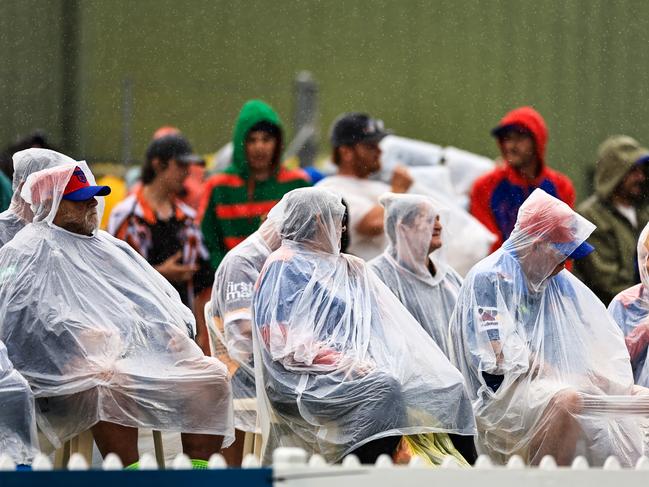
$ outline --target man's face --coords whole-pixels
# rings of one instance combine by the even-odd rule
[[[432,234],[429,246],[429,253],[441,248],[443,243],[441,234],[442,230],[442,225],[439,216],[440,215],[436,216]]]
[[[98,204],[96,198],[92,198],[84,201],[77,201],[61,200],[58,210],[53,222],[57,226],[74,233],[82,235],[92,235],[98,226],[98,216],[96,208]]]
[[[616,189],[616,193],[633,202],[637,202],[642,198],[646,179],[644,166],[634,166],[626,175],[622,181],[621,181]]]
[[[273,159],[277,146],[277,139],[272,135],[265,131],[252,131],[248,133],[245,143],[245,153],[248,164],[252,172],[259,171],[267,171],[273,165]]]
[[[536,149],[533,137],[528,133],[513,130],[504,134],[500,139],[500,145],[503,159],[507,161],[512,168],[520,168],[530,164],[536,159]]]
[[[353,157],[354,157],[353,165],[355,173],[359,177],[366,177],[377,171],[381,168],[380,159],[382,152],[379,146],[378,142],[366,143],[364,142],[355,144],[352,148]]]
[[[172,194],[180,194],[183,189],[183,184],[189,173],[189,164],[181,162],[173,158],[168,161],[167,166],[158,173],[157,178],[164,180],[165,185]]]

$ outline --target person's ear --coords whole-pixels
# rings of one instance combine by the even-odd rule
[[[347,162],[353,159],[354,155],[354,147],[350,146],[343,145],[338,148],[341,162]]]
[[[162,161],[157,157],[156,157],[152,159],[151,164],[152,167],[155,173],[157,174],[163,169],[162,166]]]

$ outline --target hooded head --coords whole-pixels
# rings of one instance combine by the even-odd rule
[[[436,203],[432,198],[421,195],[400,194],[386,193],[379,200],[385,209],[385,228],[389,243],[387,253],[399,264],[415,274],[427,278],[431,276],[428,267],[428,260],[430,252],[431,240],[436,232],[441,233],[440,226],[437,222],[443,211],[440,204]],[[442,264],[439,259],[435,259],[436,268]],[[441,253],[441,248],[435,249],[433,253],[437,254]],[[436,237],[441,240],[441,234]]]
[[[545,166],[545,153],[548,136],[547,128],[543,117],[533,108],[529,106],[525,106],[513,110],[507,113],[500,121],[497,127],[492,130],[492,135],[498,138],[502,150],[502,137],[508,132],[512,130],[522,130],[530,134],[535,143],[536,155],[541,165]]]
[[[76,161],[65,155],[49,149],[31,148],[14,153],[12,158],[14,170],[12,187],[14,192],[12,197],[11,210],[27,222],[31,222],[33,215],[28,203],[27,205],[20,195],[23,186],[29,175],[38,171],[67,164],[76,164]]]
[[[311,249],[333,254],[339,254],[342,229],[342,225],[345,209],[340,197],[324,189],[312,188],[301,188],[289,192],[284,197],[284,219],[281,232],[282,239],[304,244]]]
[[[641,279],[641,282],[645,288],[645,290],[649,290],[649,222],[643,230],[640,235],[637,246],[638,266]]]
[[[283,198],[272,208],[260,226],[256,233],[260,236],[264,243],[271,251],[275,251],[281,245],[281,229],[284,221],[285,205],[285,199]]]
[[[246,155],[246,139],[251,130],[257,127],[261,130],[267,131],[271,133],[277,138],[277,142],[272,162],[273,168],[273,173],[277,171],[279,167],[281,154],[283,149],[283,130],[281,121],[275,111],[267,104],[260,100],[250,100],[243,105],[234,128],[233,141],[232,167],[241,177],[246,178],[250,175],[250,170]]]
[[[59,210],[62,200],[74,201],[76,205],[84,203],[69,196],[78,192],[90,192],[97,196],[101,196],[110,192],[109,188],[102,186],[96,186],[94,176],[84,161],[77,161],[72,163],[46,169],[31,174],[27,179],[21,192],[21,197],[29,204],[34,215],[33,222],[45,221],[52,226]],[[84,216],[90,218],[97,223],[101,221],[104,205],[103,198],[91,196],[87,201],[96,201]],[[92,234],[97,230],[96,225]],[[95,215],[90,215],[91,211]]]
[[[513,254],[520,263],[532,290],[539,291],[545,280],[552,276],[558,266],[569,258],[576,259],[584,257],[595,249],[585,241],[595,228],[593,224],[572,210],[568,205],[540,189],[536,189],[520,207],[514,229],[503,246],[504,250]]]
[[[598,196],[603,199],[609,199],[615,190],[629,172],[634,168],[649,162],[649,150],[643,147],[634,139],[628,136],[622,135],[616,135],[608,138],[599,146],[595,174],[595,190]]]

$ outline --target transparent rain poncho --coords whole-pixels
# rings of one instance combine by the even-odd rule
[[[70,232],[53,224],[66,185],[77,165],[82,169],[92,186],[94,178],[84,163],[77,162],[30,174],[22,191],[22,197],[31,204],[35,220],[0,250],[0,337],[7,346],[10,360],[31,386],[38,405],[37,421],[54,447],[101,421],[160,430],[224,435],[224,446],[231,443],[233,435],[231,390],[225,366],[214,358],[205,357],[192,338],[195,328],[194,316],[182,303],[174,288],[127,244],[100,230],[88,236]],[[102,205],[100,201],[97,217],[100,221]]]
[[[14,170],[12,187],[13,193],[9,208],[0,214],[0,247],[12,239],[27,223],[31,223],[33,216],[30,205],[23,200],[20,194],[24,183],[29,175],[34,172],[68,163],[68,164],[76,162],[67,156],[49,149],[32,148],[17,152],[12,156]]]
[[[641,279],[641,283],[634,286],[618,294],[609,305],[609,311],[625,335],[625,340],[630,357],[635,383],[641,386],[649,387],[649,361],[647,361],[647,354],[649,343],[649,223],[642,231],[637,245],[638,266]]]
[[[439,218],[442,225],[440,237],[444,243],[446,236],[444,230],[447,218],[441,205],[428,197],[417,195],[401,195],[388,193],[379,200],[385,208],[385,229],[389,242],[388,247],[384,253],[370,262],[370,266],[444,352],[448,357],[448,326],[462,282],[461,277],[447,263],[445,257],[445,245],[429,253],[431,240],[436,226],[436,219]],[[431,272],[431,267],[435,272],[434,276]]]
[[[478,448],[496,460],[504,461],[509,455],[520,454],[528,463],[538,463],[544,454],[552,454],[560,464],[569,464],[577,454],[585,455],[592,465],[601,465],[607,456],[614,455],[625,465],[633,465],[643,451],[643,434],[649,409],[649,399],[646,389],[635,386],[622,333],[593,293],[566,269],[559,271],[561,264],[594,230],[594,226],[559,200],[537,188],[521,206],[515,228],[510,237],[499,250],[476,265],[465,278],[450,325],[453,360],[468,382],[479,432]]]
[[[0,454],[8,454],[16,464],[29,464],[38,452],[38,445],[35,415],[34,398],[31,390],[27,382],[14,368],[8,357],[7,350],[4,344],[0,340]]]
[[[474,435],[474,420],[462,377],[423,329],[361,259],[339,253],[344,208],[339,197],[323,189],[308,188],[295,190],[285,195],[284,219],[281,230],[282,244],[267,260],[258,280],[253,300],[255,366],[260,420],[264,441],[265,461],[276,446],[298,446],[321,454],[330,462],[335,462],[354,449],[376,438],[432,432],[444,432]]]
[[[227,364],[230,372],[235,410],[235,426],[238,430],[253,432],[257,431],[256,421],[257,415],[254,408],[244,407],[237,407],[237,400],[256,399],[252,335],[252,307],[253,289],[262,268],[268,256],[280,246],[279,226],[283,223],[283,204],[281,200],[271,211],[258,230],[226,254],[216,271],[211,298],[211,311],[212,321],[209,326],[215,348],[215,356]]]

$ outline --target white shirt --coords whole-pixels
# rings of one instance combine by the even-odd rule
[[[616,204],[615,207],[632,225],[636,229],[638,224],[637,219],[637,215],[636,210],[634,206],[630,206],[618,204]]]
[[[383,182],[342,175],[334,175],[325,178],[315,185],[340,195],[344,200],[348,208],[349,214],[348,228],[350,243],[347,252],[362,258],[367,261],[381,254],[387,245],[387,240],[383,233],[376,236],[368,236],[360,234],[357,230],[358,225],[373,207],[379,204],[379,197],[383,194],[390,191],[390,186]]]

